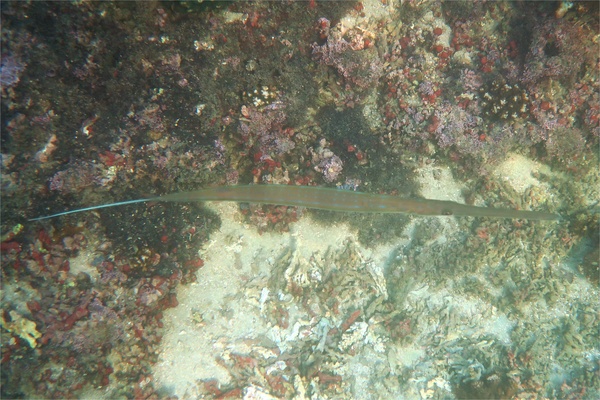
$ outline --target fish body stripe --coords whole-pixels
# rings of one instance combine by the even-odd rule
[[[408,199],[396,196],[357,192],[337,189],[308,186],[278,185],[240,185],[238,186],[226,186],[202,189],[197,191],[175,193],[151,198],[131,200],[82,208],[31,219],[30,221],[40,220],[87,211],[150,201],[177,202],[227,201],[272,204],[290,206],[295,206],[342,212],[385,213],[402,213],[435,216],[449,215],[481,217],[514,218],[537,220],[561,220],[561,215],[543,212],[471,206],[449,201],[422,199]]]
[[[423,215],[447,215],[508,218],[517,218],[539,220],[557,220],[561,217],[557,214],[543,212],[471,206],[449,201],[422,199],[408,199],[397,196],[364,193],[338,189],[307,186],[277,185],[239,185],[203,189],[198,191],[178,193],[158,197],[152,200],[163,201],[230,201],[298,206],[333,211],[343,211],[373,213],[403,213]]]

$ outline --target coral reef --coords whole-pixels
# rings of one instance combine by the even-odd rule
[[[0,2],[1,239],[2,321],[1,398],[166,398],[188,394],[207,397],[364,398],[403,396],[410,398],[595,398],[600,392],[598,335],[598,147],[600,139],[600,90],[597,53],[599,5],[593,2],[441,2],[368,0],[352,2],[302,2]],[[337,186],[347,190],[452,200],[472,205],[561,213],[561,222],[341,214],[290,207],[232,204],[215,209],[196,204],[145,203],[33,222],[28,219],[62,210],[221,185],[240,183]],[[167,337],[199,351],[209,350],[196,368],[177,367],[192,375],[188,381],[157,379],[157,372],[179,347],[167,347]],[[200,287],[203,304],[183,295]],[[185,319],[170,319],[189,311]]]

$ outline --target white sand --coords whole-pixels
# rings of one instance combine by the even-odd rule
[[[326,227],[312,223],[309,217],[303,217],[298,223],[292,224],[290,233],[269,233],[259,234],[255,228],[241,223],[242,219],[236,204],[230,203],[213,204],[222,219],[222,226],[201,253],[206,265],[198,271],[198,283],[178,288],[179,307],[165,311],[164,320],[168,330],[162,341],[161,361],[155,366],[154,375],[157,380],[157,387],[163,387],[180,398],[194,398],[198,393],[196,389],[198,380],[216,379],[225,384],[231,379],[226,369],[215,362],[216,357],[227,358],[229,352],[247,353],[241,346],[252,346],[253,340],[272,336],[261,312],[260,299],[275,261],[288,251],[289,247],[297,249],[300,257],[307,259],[316,251],[324,253],[329,247],[340,247],[345,239],[354,235],[343,224]],[[267,358],[273,354],[264,354]]]
[[[535,186],[547,186],[543,184],[533,176],[534,173],[539,172],[546,174],[550,174],[551,172],[548,166],[515,153],[510,153],[507,157],[494,171],[495,176],[511,185],[517,193],[522,194],[530,187]]]

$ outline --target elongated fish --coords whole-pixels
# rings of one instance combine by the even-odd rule
[[[37,221],[82,212],[137,203],[154,201],[171,202],[233,201],[237,202],[258,203],[294,206],[343,212],[382,213],[402,213],[433,216],[463,216],[541,220],[558,220],[562,218],[557,214],[543,212],[470,206],[450,201],[419,199],[407,199],[396,196],[365,193],[329,188],[306,186],[278,185],[240,185],[209,188],[188,192],[181,192],[155,197],[131,200],[82,208],[30,219],[30,221]]]

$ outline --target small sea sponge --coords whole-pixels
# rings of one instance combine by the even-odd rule
[[[37,331],[35,323],[23,317],[13,310],[9,312],[10,317],[12,321],[6,321],[3,316],[0,322],[2,326],[10,332],[19,336],[28,342],[31,348],[35,348],[37,345],[36,339],[41,338],[41,333]]]

